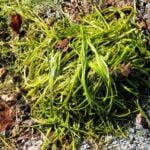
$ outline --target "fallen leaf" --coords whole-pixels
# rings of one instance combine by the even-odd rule
[[[66,38],[57,42],[56,47],[58,49],[62,49],[63,51],[67,51],[68,49],[69,40]]]
[[[146,29],[147,27],[146,22],[145,21],[141,19],[141,20],[138,21],[138,24],[141,29]]]
[[[11,19],[10,26],[15,33],[19,34],[22,23],[22,18],[20,14],[13,14],[15,15],[11,15]]]
[[[123,62],[120,66],[121,74],[126,77],[128,77],[131,72],[130,66],[131,68],[131,63],[130,62],[126,64],[124,63]]]
[[[6,70],[5,68],[0,68],[0,79],[4,77],[5,76],[7,71]]]
[[[13,111],[11,107],[10,108],[7,104],[3,103],[0,103],[0,132],[1,132],[12,126],[14,123],[14,118],[13,120],[15,112]]]
[[[147,19],[146,21],[147,29],[150,30],[150,19]]]
[[[114,0],[107,0],[106,2],[107,6],[111,6],[114,5]]]

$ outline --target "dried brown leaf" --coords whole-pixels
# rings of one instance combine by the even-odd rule
[[[14,113],[13,109],[6,104],[4,103],[0,103],[0,132],[5,130],[10,127],[14,124],[14,120],[13,120],[15,112]]]
[[[147,29],[150,30],[150,19],[148,20],[146,20]]]
[[[12,16],[11,14],[11,19],[10,26],[15,33],[19,34],[22,23],[22,16],[19,14],[13,14]]]
[[[114,5],[114,0],[107,0],[106,2],[107,6],[111,6]]]
[[[146,29],[147,27],[146,22],[144,20],[140,20],[139,19],[138,24],[141,29]]]
[[[69,40],[66,38],[57,42],[56,47],[58,49],[62,49],[63,51],[67,51],[68,49]]]
[[[6,70],[6,69],[2,67],[1,69],[0,67],[0,79],[1,79],[5,76],[7,71]]]

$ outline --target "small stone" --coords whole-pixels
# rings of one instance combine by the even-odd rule
[[[149,129],[145,129],[144,131],[143,129],[143,136],[147,138],[148,138],[150,133]]]
[[[145,126],[146,121],[144,117],[140,112],[139,114],[137,114],[135,122],[136,128],[137,129],[143,129],[143,126]]]
[[[118,142],[119,141],[115,140],[111,143],[115,145],[116,144],[118,144]]]
[[[130,150],[138,150],[138,146],[136,144],[132,144],[130,147]]]
[[[150,146],[150,144],[148,145],[144,145],[144,146],[143,150],[149,150]]]
[[[146,141],[145,140],[145,138],[141,136],[140,138],[139,136],[139,141],[142,142]]]
[[[23,150],[39,150],[41,145],[42,145],[43,142],[41,142],[43,141],[35,138],[32,138],[30,139],[26,142],[25,143],[23,148],[25,149]]]
[[[90,146],[85,140],[81,145],[80,150],[86,150],[90,148]]]
[[[148,110],[147,113],[148,117],[150,117],[150,110]]]
[[[3,94],[2,96],[1,94],[1,99],[7,102],[8,101],[12,101],[16,99],[15,95],[11,94],[12,95]]]
[[[135,128],[130,128],[129,131],[130,133],[135,134],[136,131]]]
[[[135,138],[134,139],[134,135],[130,134],[129,136],[130,140],[130,142],[133,142]]]

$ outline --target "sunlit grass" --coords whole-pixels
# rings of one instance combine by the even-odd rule
[[[21,74],[23,79],[22,85],[28,92],[25,96],[27,101],[32,104],[31,110],[32,118],[35,122],[35,128],[39,128],[46,135],[46,139],[41,149],[45,149],[51,145],[55,149],[59,143],[63,146],[67,140],[72,150],[75,146],[82,136],[90,136],[95,138],[102,134],[115,133],[119,132],[123,134],[121,130],[124,126],[119,126],[117,122],[127,121],[128,117],[135,111],[140,109],[136,102],[142,93],[141,88],[150,88],[146,83],[148,80],[150,69],[146,63],[150,58],[150,53],[146,46],[146,37],[137,28],[136,23],[132,20],[134,13],[132,6],[121,9],[115,8],[107,8],[106,10],[100,11],[95,8],[91,14],[85,16],[81,19],[79,24],[73,23],[66,17],[56,21],[51,27],[37,14],[31,4],[25,5],[19,3],[11,5],[5,5],[2,9],[2,14],[7,16],[13,12],[16,12],[22,15],[24,20],[23,27],[26,31],[25,36],[21,38],[11,39],[5,42],[1,42],[1,47],[0,56],[5,56],[7,60],[9,50],[15,57],[15,62],[13,67],[17,73]],[[63,52],[61,49],[57,49],[56,45],[59,39],[69,38],[69,48],[67,52]],[[120,69],[122,63],[131,63],[131,73],[124,77]],[[5,51],[4,43],[6,43],[11,46]]]

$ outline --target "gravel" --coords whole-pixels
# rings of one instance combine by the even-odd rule
[[[107,143],[100,148],[98,149],[105,150],[150,150],[150,130],[148,129],[137,129],[134,127],[130,127],[128,131],[127,136],[126,138],[117,138],[111,135],[105,136],[104,141],[102,142],[106,143],[105,142]],[[93,149],[89,143],[84,141],[81,145],[80,150],[99,150],[97,149]]]
[[[129,128],[128,129],[126,133],[126,137],[116,137],[111,134],[109,135],[105,135],[100,138],[102,139],[101,141],[102,143],[100,149],[97,145],[97,148],[93,148],[93,147],[90,141],[86,141],[82,142],[80,147],[79,150],[150,150],[150,130],[149,126],[145,126],[144,120],[144,122],[140,122],[144,119],[146,120],[143,115],[141,115],[140,113],[136,115],[135,121],[133,121],[134,124]],[[150,116],[149,111],[147,111],[147,114],[149,118]]]

